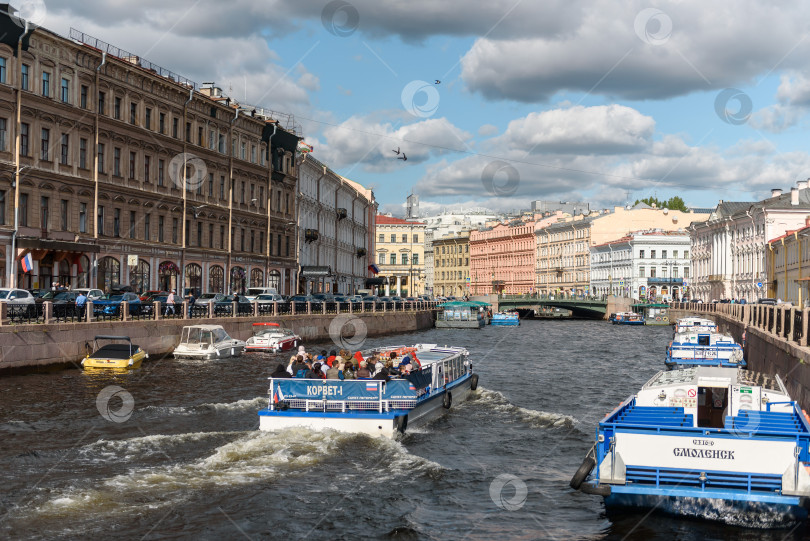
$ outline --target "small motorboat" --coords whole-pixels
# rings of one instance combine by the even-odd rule
[[[85,369],[100,368],[129,369],[134,369],[140,367],[144,359],[148,358],[148,354],[142,350],[139,346],[132,344],[130,337],[126,336],[98,335],[94,339],[93,351],[80,362]],[[127,343],[109,343],[102,345],[98,343],[107,341],[122,342],[122,341]]]
[[[253,323],[253,335],[247,340],[245,348],[248,351],[258,351],[273,352],[273,353],[295,349],[303,342],[302,338],[290,329],[282,327],[277,323],[269,322]]]
[[[719,520],[736,512],[742,513],[753,523],[772,522],[777,518],[789,522],[806,520],[810,504],[810,424],[800,405],[792,400],[780,377],[740,369],[702,366],[658,373],[634,395],[627,398],[597,424],[595,443],[569,484],[572,488],[604,497],[606,507],[633,507]]]
[[[418,367],[406,375],[393,377],[388,381],[372,379],[332,379],[270,378],[269,406],[259,411],[260,430],[271,431],[294,427],[303,427],[318,431],[328,429],[393,439],[408,428],[421,426],[447,413],[453,405],[463,402],[478,386],[478,375],[473,372],[466,348],[441,346],[435,344],[418,344],[411,347],[400,346],[386,347],[362,352],[365,359],[375,354],[387,359],[394,352],[399,360],[408,355],[414,363],[418,359]]]
[[[500,312],[494,313],[490,324],[494,326],[520,326],[520,321],[518,312]]]
[[[229,336],[221,325],[192,325],[183,327],[180,344],[175,349],[173,353],[175,358],[190,359],[220,359],[240,356],[245,349],[246,343]]]
[[[644,325],[645,321],[643,316],[637,313],[633,312],[620,312],[615,314],[613,321],[612,321],[614,325]]]

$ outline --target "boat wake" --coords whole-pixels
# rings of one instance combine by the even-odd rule
[[[158,456],[171,457],[175,450],[187,445],[203,444],[208,440],[226,438],[232,436],[234,432],[199,432],[168,435],[158,434],[121,440],[107,440],[101,439],[93,443],[83,446],[78,452],[80,457],[93,462],[107,462],[136,461],[143,458]]]
[[[268,400],[266,396],[249,399],[245,399],[227,403],[206,403],[190,406],[148,406],[140,410],[144,413],[149,414],[156,412],[161,416],[166,415],[172,416],[183,415],[187,416],[208,413],[225,413],[238,412],[240,413],[255,412],[267,406]]]
[[[514,405],[500,392],[479,387],[479,389],[470,394],[469,402],[473,404],[480,404],[507,415],[512,419],[529,424],[534,427],[547,428],[573,428],[577,422],[575,418],[563,414],[533,410]]]
[[[658,505],[658,509],[666,513],[693,517],[699,519],[721,522],[733,526],[759,529],[786,528],[796,525],[802,518],[785,513],[785,508],[758,502],[751,502],[743,509],[734,506],[724,500],[697,498],[679,498],[668,500]]]

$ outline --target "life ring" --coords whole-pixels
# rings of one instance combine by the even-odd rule
[[[446,392],[443,398],[443,407],[446,409],[450,409],[452,405],[452,396],[450,392],[448,392],[450,391]]]
[[[408,422],[408,415],[406,414],[401,416],[397,417],[396,422],[396,427],[397,431],[404,434],[407,428]]]
[[[478,374],[473,374],[471,377],[471,386],[470,388],[473,392],[477,389],[479,378]]]
[[[662,316],[657,316],[656,315],[655,320],[660,322],[662,320],[661,317]]]
[[[669,322],[669,320],[668,316],[662,316],[662,321],[667,322]]]
[[[572,478],[568,486],[578,491],[584,481],[596,465],[594,458],[589,455],[587,455],[580,466]]]

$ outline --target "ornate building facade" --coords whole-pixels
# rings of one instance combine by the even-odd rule
[[[385,215],[376,215],[376,227],[375,260],[380,272],[377,279],[381,286],[381,294],[411,296],[424,294],[425,277],[423,264],[424,260],[424,244],[425,222],[410,221]]]
[[[433,293],[438,296],[450,296],[461,297],[470,293],[471,286],[470,269],[470,231],[462,231],[456,234],[450,234],[433,240],[434,282]]]

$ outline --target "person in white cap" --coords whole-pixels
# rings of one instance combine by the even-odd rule
[[[167,298],[166,303],[166,308],[164,314],[164,316],[168,315],[170,309],[173,316],[175,313],[175,295],[174,290],[171,290]]]

